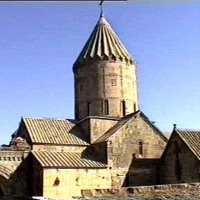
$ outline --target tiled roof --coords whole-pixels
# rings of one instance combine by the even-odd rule
[[[104,168],[108,167],[104,164],[93,160],[88,158],[83,158],[81,154],[80,153],[64,152],[60,152],[42,151],[32,151],[32,153],[41,165],[43,167],[47,167],[66,168]]]
[[[132,63],[134,61],[133,60],[128,52],[121,42],[120,40],[107,21],[104,16],[100,16],[100,18],[97,23],[88,40],[82,50],[80,54],[74,64],[74,66],[75,66],[82,62],[93,59],[106,60],[112,59],[117,60],[119,60]]]
[[[59,119],[31,118],[21,118],[24,123],[28,131],[28,133],[31,139],[32,143],[37,143],[54,144],[75,145],[88,145],[88,143],[86,142],[82,132],[79,129],[74,123],[68,120],[64,119],[63,120]]]
[[[200,161],[200,130],[196,130],[182,129],[175,129],[176,132],[182,139],[189,148],[195,155]]]
[[[13,172],[11,171],[12,170],[6,167],[1,164],[0,167],[0,176],[2,176],[7,179],[9,179]]]
[[[112,127],[103,135],[97,139],[94,143],[100,143],[106,141],[118,130],[126,124],[134,117],[139,116],[143,118],[143,120],[151,126],[164,140],[165,141],[167,141],[167,139],[163,133],[153,124],[152,124],[146,116],[140,111],[137,111],[135,112],[125,116]]]

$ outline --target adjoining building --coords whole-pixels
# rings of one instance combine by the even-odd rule
[[[163,154],[161,158],[160,173],[160,178],[161,183],[169,184],[171,183],[175,183],[200,182],[200,130],[178,129],[175,127],[168,142]]]
[[[118,188],[126,186],[141,185],[150,185],[159,183],[159,162],[167,142],[165,135],[139,109],[137,78],[137,66],[103,15],[101,14],[100,18],[94,28],[89,38],[73,66],[75,86],[75,120],[65,119],[29,118],[23,117],[17,130],[12,136],[12,140],[9,146],[4,148],[0,152],[0,176],[3,180],[0,179],[0,195],[35,196],[53,197],[66,199],[71,196],[81,196],[83,190],[101,189]],[[19,154],[20,160],[18,161],[12,159]]]

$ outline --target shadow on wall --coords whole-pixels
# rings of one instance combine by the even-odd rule
[[[159,184],[159,169],[160,159],[142,158],[135,158],[133,155],[133,158],[125,179],[123,185],[123,187],[134,186],[141,186],[154,185]]]
[[[11,182],[10,180],[11,170],[9,170],[9,169],[5,167],[0,165],[0,197],[6,196],[10,195],[11,191],[10,186],[12,185],[10,184]]]
[[[4,194],[0,185],[0,198],[4,196]]]
[[[86,159],[107,164],[107,147],[106,142],[103,143],[93,144],[87,147],[82,153],[82,157]]]
[[[89,138],[86,137],[83,130],[82,129],[79,125],[74,125],[76,126],[73,126],[69,132],[71,134],[75,136],[84,141],[89,143]],[[72,122],[74,121],[72,120],[68,120]]]

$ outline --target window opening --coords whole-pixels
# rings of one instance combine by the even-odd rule
[[[125,116],[126,114],[126,105],[124,99],[122,102],[121,100],[122,110],[122,115]]]
[[[111,86],[116,86],[116,79],[111,79]]]
[[[108,100],[104,100],[104,113],[105,115],[109,115],[109,104]]]
[[[134,112],[138,111],[137,110],[136,107],[136,103],[134,103]]]
[[[141,141],[139,141],[139,156],[143,156],[143,142]]]
[[[87,115],[90,116],[91,114],[91,103],[87,103]]]

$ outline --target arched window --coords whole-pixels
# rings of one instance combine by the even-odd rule
[[[139,156],[142,157],[143,155],[143,142],[141,141],[139,141]]]
[[[126,104],[124,100],[122,100],[121,103],[122,112],[122,116],[125,116],[126,114]]]

